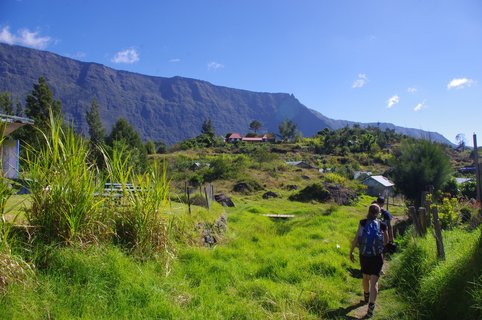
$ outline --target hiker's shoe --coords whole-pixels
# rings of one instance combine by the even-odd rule
[[[367,313],[365,317],[367,319],[372,318],[374,314],[374,312],[375,304],[373,303],[369,303]]]

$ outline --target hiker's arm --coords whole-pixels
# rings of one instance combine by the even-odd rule
[[[390,243],[393,243],[394,239],[393,229],[392,222],[390,219],[387,224],[388,232],[388,239]]]
[[[353,263],[354,261],[354,249],[356,248],[358,241],[358,236],[360,231],[360,227],[362,227],[359,225],[356,233],[351,245],[350,254],[350,259]]]
[[[389,242],[389,235],[388,230],[387,232],[388,228],[388,227],[387,225],[387,229],[386,228],[383,232],[383,238],[384,246],[388,244],[387,243]]]

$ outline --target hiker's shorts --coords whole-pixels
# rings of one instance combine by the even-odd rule
[[[383,259],[382,255],[372,256],[366,256],[360,255],[360,259],[361,271],[363,274],[380,276],[383,264]]]

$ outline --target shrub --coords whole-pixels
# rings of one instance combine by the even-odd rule
[[[345,184],[347,180],[345,177],[335,173],[327,173],[323,175],[325,181],[329,183],[333,183],[342,185],[346,185]]]
[[[472,180],[470,181],[468,181],[461,184],[460,189],[461,194],[468,199],[475,199],[477,198],[476,189],[476,181]]]
[[[443,198],[441,207],[440,205],[439,208],[439,217],[442,229],[451,229],[457,225],[458,221],[457,209],[458,203],[456,198]]]
[[[209,160],[210,164],[209,168],[206,172],[204,176],[204,181],[211,182],[215,180],[224,179],[232,179],[238,177],[247,168],[249,161],[247,157],[243,155],[239,155],[234,157],[224,156],[224,155],[213,158]]]

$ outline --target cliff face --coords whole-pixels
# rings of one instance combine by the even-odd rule
[[[98,101],[100,114],[105,127],[109,131],[118,118],[124,117],[135,127],[144,139],[161,140],[171,144],[198,135],[203,121],[210,118],[217,133],[223,135],[229,132],[247,133],[250,121],[257,120],[263,124],[262,131],[277,132],[280,122],[286,119],[293,119],[304,136],[310,136],[325,128],[335,129],[352,123],[346,121],[329,119],[309,109],[298,101],[294,96],[283,93],[262,93],[216,86],[204,81],[178,77],[168,78],[147,76],[123,71],[118,71],[99,64],[82,62],[47,52],[16,46],[0,44],[0,92],[11,92],[13,97],[24,103],[26,97],[40,76],[46,77],[56,99],[61,99],[64,116],[81,132],[87,132],[87,125],[85,115],[94,97]],[[409,135],[420,136],[421,130],[400,128],[410,132]],[[450,142],[438,134],[432,133],[431,140],[443,139],[445,144]],[[394,126],[397,131],[399,127]]]

